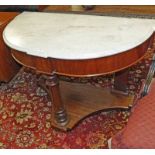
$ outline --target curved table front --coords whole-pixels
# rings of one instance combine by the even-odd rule
[[[126,18],[89,15],[49,13],[24,12],[13,19],[6,27],[3,33],[4,42],[12,49],[12,54],[16,61],[25,66],[35,69],[38,73],[42,73],[49,76],[40,76],[40,82],[50,95],[53,101],[53,125],[64,129],[71,128],[82,118],[92,112],[102,109],[118,107],[127,107],[132,101],[131,97],[119,96],[115,96],[104,90],[94,90],[97,88],[84,87],[82,85],[75,91],[71,88],[79,86],[75,84],[68,86],[70,84],[62,83],[58,86],[59,82],[56,75],[58,74],[63,75],[80,77],[85,76],[90,76],[106,74],[116,72],[124,69],[134,64],[143,58],[148,48],[152,45],[154,37],[155,20],[151,19]],[[91,95],[98,94],[110,98],[108,102],[102,99],[96,100],[93,104]],[[82,103],[81,110],[77,110],[81,104],[81,100],[78,101],[79,97],[76,96],[77,92],[82,95],[81,90],[85,91],[84,96],[82,96],[82,100],[86,98],[87,102]],[[68,96],[75,99],[74,103],[65,96]],[[61,88],[67,90],[62,93]],[[62,99],[66,103],[62,104]],[[101,98],[97,95],[96,95],[96,98]],[[71,92],[71,94],[65,93],[67,92]],[[68,114],[70,118],[69,120],[67,114]],[[85,93],[90,92],[90,94]]]

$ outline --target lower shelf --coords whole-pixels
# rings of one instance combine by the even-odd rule
[[[54,122],[54,119],[52,119],[52,126],[64,130],[69,130],[73,128],[79,121],[92,113],[105,109],[116,108],[127,108],[132,105],[133,101],[133,96],[127,96],[115,93],[111,93],[111,90],[109,89],[97,88],[94,86],[86,84],[71,83],[69,82],[60,81],[60,89],[62,100],[65,106],[68,116],[68,120],[69,118],[68,124],[65,125],[67,126],[62,127],[58,125]]]

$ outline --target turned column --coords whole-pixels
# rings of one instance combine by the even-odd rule
[[[49,91],[50,96],[52,101],[53,107],[53,118],[56,124],[60,125],[61,126],[65,126],[68,122],[67,114],[61,98],[59,87],[59,80],[56,74],[52,74],[51,76],[47,78],[45,83]]]

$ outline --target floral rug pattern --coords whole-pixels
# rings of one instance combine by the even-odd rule
[[[81,122],[72,130],[67,132],[63,132],[55,129],[51,127],[51,109],[52,104],[49,100],[46,92],[37,86],[36,80],[36,76],[34,74],[24,71],[18,73],[17,77],[8,84],[1,84],[0,89],[0,148],[107,148],[107,140],[115,134],[124,127],[128,120],[128,116],[130,115],[130,111],[126,110],[119,110],[103,111],[88,117]],[[138,93],[141,85],[141,80],[146,78],[147,73],[150,63],[152,57],[152,53],[148,51],[148,55],[141,61],[128,70],[128,89],[129,93],[134,94]],[[112,75],[108,76],[103,76],[88,78],[78,78],[60,77],[61,79],[76,82],[88,83],[96,86],[103,87],[109,87],[112,85],[113,81]]]

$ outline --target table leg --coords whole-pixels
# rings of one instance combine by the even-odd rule
[[[112,92],[124,94],[122,95],[128,95],[127,87],[128,77],[128,69],[115,73],[114,80],[114,86],[112,90]]]
[[[68,119],[67,114],[62,101],[59,88],[59,80],[56,74],[54,74],[51,76],[46,78],[46,82],[45,83],[49,91],[50,96],[52,101],[53,101],[53,118],[56,124],[61,125],[59,126],[64,126],[68,123]]]

